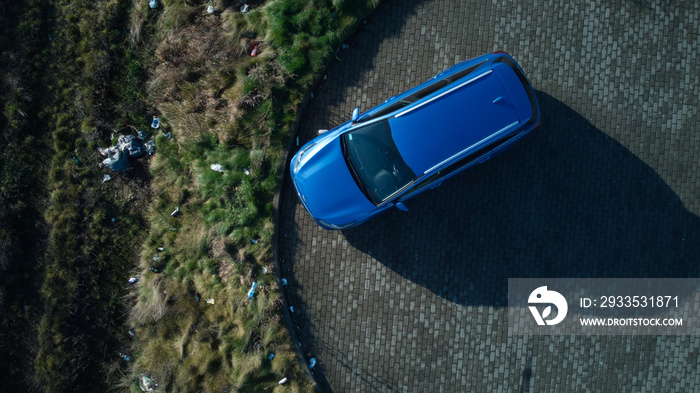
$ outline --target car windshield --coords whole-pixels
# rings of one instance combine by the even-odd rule
[[[387,120],[372,123],[347,133],[341,137],[342,150],[349,168],[357,184],[370,201],[376,205],[380,204],[414,181],[417,177],[414,173],[406,164],[393,141],[389,124]]]

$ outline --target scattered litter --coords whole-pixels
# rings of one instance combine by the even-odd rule
[[[259,240],[257,239],[252,239],[252,243],[255,244],[259,243]]]
[[[316,360],[315,358],[311,358],[309,361],[309,369],[313,369],[316,364]]]
[[[215,12],[215,8],[211,5],[209,5],[207,9],[207,12],[210,14],[214,14]]]
[[[172,217],[176,216],[179,212],[179,207],[176,206],[174,211],[171,214]],[[171,229],[172,231],[172,228]]]
[[[254,281],[251,286],[251,288],[248,293],[248,299],[252,299],[253,298],[255,293],[255,289],[256,289],[258,285],[256,281]]]
[[[131,329],[129,329],[128,332],[129,336],[133,337],[135,336],[135,332]]]
[[[241,8],[241,12],[243,13],[247,13],[249,8],[249,5],[248,4],[244,4]]]
[[[147,136],[146,132],[142,130],[138,130],[137,133],[138,137],[143,140],[144,140],[148,137]]]
[[[138,280],[137,278],[133,277],[132,277],[127,281],[132,284],[137,282]]]
[[[160,122],[159,118],[158,118],[154,116],[152,122],[151,127],[155,129],[158,129],[160,126]]]
[[[266,267],[263,267],[262,270],[263,270],[263,274],[268,274],[269,271],[268,270]]]
[[[114,224],[116,220],[113,216],[111,219],[111,223]]]
[[[154,256],[152,258],[153,261],[158,261],[160,259],[158,255],[159,254],[154,254]]]
[[[201,295],[197,292],[195,292],[195,298],[196,302],[199,302],[201,299]]]
[[[157,8],[158,4],[158,1],[156,0],[149,0],[149,5],[151,9],[153,9]]]
[[[143,141],[135,135],[120,135],[117,144],[117,148],[127,154],[128,158],[129,157],[137,158],[143,156],[146,152]]]
[[[72,153],[72,158],[77,165],[80,165],[81,164],[78,158],[73,154]]]
[[[137,158],[142,156],[147,153],[151,154],[153,150],[152,146],[148,147],[144,144],[142,139],[134,135],[120,135],[118,138],[117,145],[105,149],[103,148],[97,148],[100,154],[107,157],[102,161],[102,165],[116,172],[123,172],[130,169],[130,164],[128,158]]]
[[[102,161],[103,164],[110,169],[116,172],[123,172],[129,170],[130,166],[127,155],[116,147],[117,146],[113,146],[106,149],[107,153],[107,158]]]
[[[289,379],[285,377],[284,379],[283,377],[283,379],[279,381],[279,385],[281,385],[285,384],[288,380]]]
[[[149,270],[150,271],[154,273],[160,273],[160,270],[158,268],[154,267],[150,267]]]
[[[243,168],[243,172],[247,175],[250,175],[250,171],[246,168]]]
[[[274,355],[276,354],[272,353],[268,356],[268,360],[270,361],[276,356]]]
[[[142,391],[147,392],[153,392],[158,386],[158,385],[154,379],[144,375],[139,378],[139,386]]]
[[[169,231],[178,231],[178,229],[176,228],[169,228]]]
[[[294,314],[294,310],[293,306],[290,306],[289,308],[292,314],[293,312]]]
[[[123,354],[120,352],[119,351],[119,356],[123,358],[126,362],[130,362],[131,361],[131,357],[125,354]]]
[[[161,246],[162,247],[157,247],[157,251],[166,251],[166,250],[165,248]]]
[[[210,168],[215,171],[224,173],[224,169],[222,165],[218,164],[211,164]]]
[[[211,304],[215,304],[215,300],[212,298],[209,299],[208,300],[207,298],[206,303]]]
[[[258,43],[255,43],[254,47],[250,55],[252,57],[256,57],[258,53]]]
[[[102,183],[104,183],[110,180],[111,180],[111,176],[108,174],[104,174]]]
[[[288,282],[286,278],[282,278],[281,281],[283,286],[285,286],[289,283]]]
[[[153,140],[148,140],[150,141],[146,142],[144,146],[145,146],[147,153],[149,156],[153,154],[155,148],[155,144]]]
[[[169,139],[173,137],[172,136],[170,132],[166,132],[168,133],[163,133],[164,136]]]

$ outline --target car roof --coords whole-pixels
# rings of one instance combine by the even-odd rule
[[[492,67],[484,68],[482,72],[475,72],[451,84],[435,93],[397,113],[389,121],[394,141],[407,164],[419,176],[449,158],[472,149],[476,149],[499,131],[503,131],[505,137],[508,129],[514,129],[520,121],[527,121],[532,114],[526,91],[513,70],[505,63],[494,63]],[[522,119],[523,113],[529,117]]]

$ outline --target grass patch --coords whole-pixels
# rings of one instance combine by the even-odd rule
[[[151,71],[148,91],[175,137],[159,144],[158,156],[153,160],[153,202],[150,209],[148,247],[161,245],[167,249],[159,260],[163,273],[150,273],[152,251],[143,253],[141,288],[146,287],[130,317],[139,338],[134,375],[146,374],[157,378],[168,390],[187,391],[206,390],[260,391],[281,388],[276,382],[287,376],[290,381],[284,390],[308,391],[312,389],[301,372],[286,332],[280,321],[280,293],[273,276],[261,272],[274,267],[270,242],[274,231],[272,201],[283,159],[285,143],[292,131],[303,95],[362,17],[376,5],[375,1],[277,0],[254,6],[245,14],[220,2],[216,3],[217,15],[208,15],[184,2],[165,2],[166,9],[155,22],[153,50],[161,62]],[[149,308],[158,308],[162,301],[151,288],[157,283],[167,290],[166,313],[148,313]],[[159,353],[175,353],[178,361],[163,368]],[[253,280],[259,284],[255,297],[248,301],[247,293]],[[182,213],[173,220],[168,214],[176,204]],[[132,19],[144,20],[140,10],[135,10]],[[257,43],[258,56],[248,56]],[[211,170],[213,164],[222,166],[223,172]],[[271,363],[266,357],[273,351],[276,355]]]
[[[76,391],[135,391],[137,378],[145,374],[156,379],[164,391],[311,391],[314,385],[305,378],[280,319],[281,294],[273,275],[262,271],[274,269],[271,243],[274,231],[272,202],[284,156],[284,146],[293,130],[303,96],[356,25],[377,3],[373,0],[274,0],[253,3],[246,14],[230,1],[162,0],[155,11],[142,0],[33,0],[4,6],[0,29],[1,117],[4,141],[0,146],[0,273],[0,350],[14,355],[0,359],[0,372],[12,377],[3,385],[11,390]],[[101,182],[106,171],[98,166],[102,158],[95,149],[113,144],[120,133],[132,133],[140,128],[156,141],[156,155],[135,164],[132,173]],[[147,128],[154,113],[163,123],[158,131]],[[253,300],[246,295],[253,281],[259,284]],[[127,285],[130,275],[139,278],[138,285]],[[218,10],[212,16],[205,11],[210,3]],[[284,387],[276,383],[285,376],[290,380]],[[223,172],[212,171],[212,164],[222,165]],[[257,44],[257,57],[249,56]],[[170,216],[177,205],[180,214]],[[128,364],[119,354],[130,356]]]

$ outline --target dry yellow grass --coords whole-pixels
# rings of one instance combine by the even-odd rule
[[[160,276],[156,276],[150,279],[144,280],[145,282],[138,286],[138,296],[137,301],[131,311],[130,316],[130,324],[135,326],[157,322],[164,316],[167,311],[167,296],[164,292],[164,279]]]

